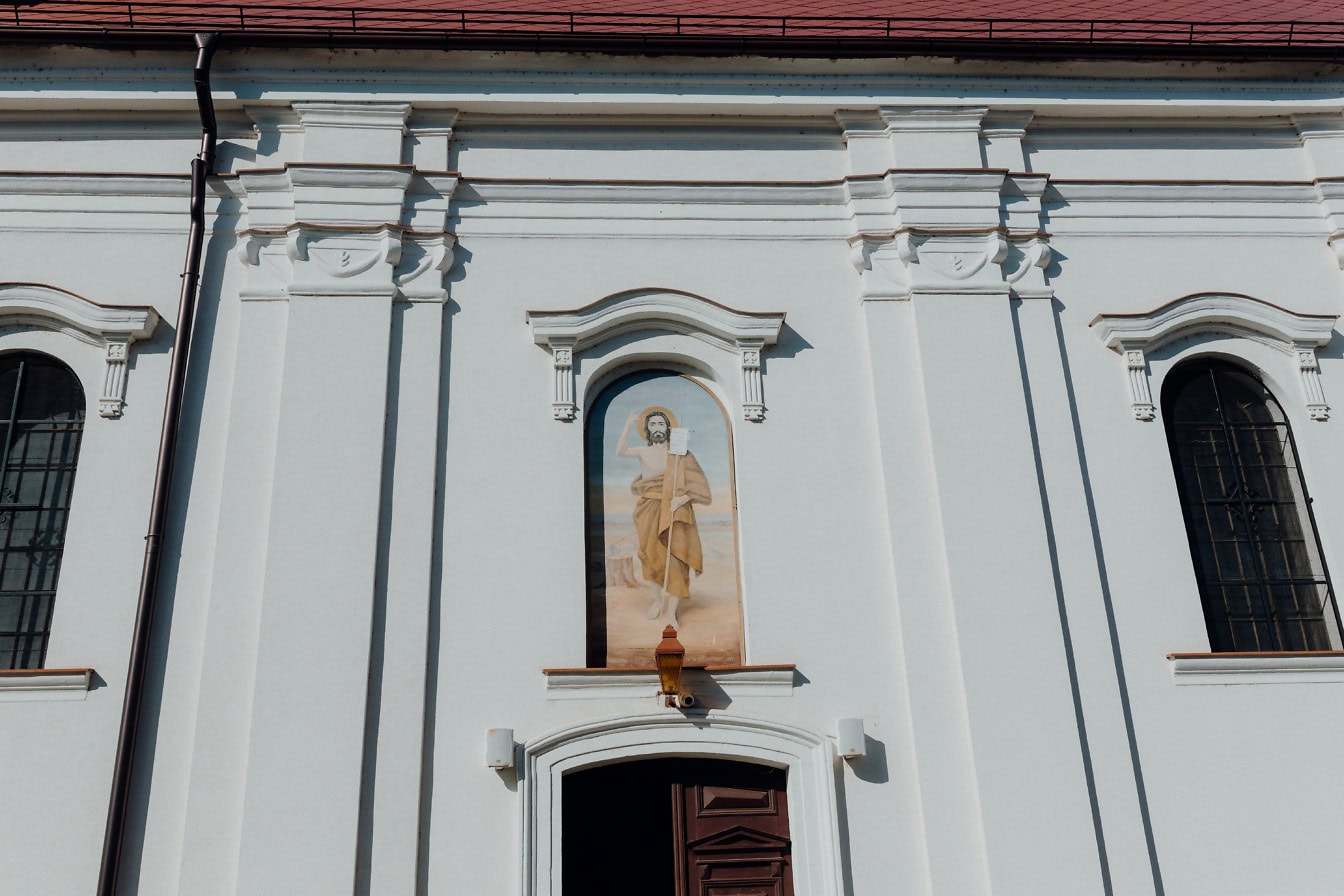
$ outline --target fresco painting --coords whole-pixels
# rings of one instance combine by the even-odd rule
[[[736,518],[730,433],[722,407],[707,389],[691,377],[664,372],[644,372],[620,378],[601,394],[587,414],[588,665],[621,668],[649,668],[664,625],[675,625],[691,665],[733,665],[743,663],[742,619],[737,554]]]

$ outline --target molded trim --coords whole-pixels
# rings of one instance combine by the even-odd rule
[[[753,696],[791,696],[797,683],[796,667],[790,664],[728,667],[686,667],[685,674],[688,690],[708,706],[713,707],[715,696],[722,695],[730,698]],[[547,699],[654,698],[660,689],[656,670],[593,668],[579,669],[545,669]]]
[[[777,343],[786,314],[742,312],[689,293],[674,290],[640,289],[616,294],[579,309],[560,311],[528,311],[526,316],[536,344],[547,346],[553,357],[553,418],[569,422],[577,417],[573,371],[577,354],[633,331],[689,335],[738,357],[743,378],[742,407],[744,419],[757,422],[764,419],[761,349]]]
[[[1338,315],[1300,314],[1245,295],[1204,293],[1180,298],[1144,314],[1098,315],[1088,324],[1106,346],[1120,353],[1125,361],[1135,419],[1149,421],[1156,417],[1147,372],[1147,356],[1178,338],[1202,334],[1221,334],[1247,338],[1297,358],[1307,412],[1315,421],[1328,419],[1329,411],[1320,382],[1316,351],[1331,341]]]
[[[99,415],[106,417],[120,417],[125,404],[127,364],[130,344],[151,335],[159,321],[157,313],[150,306],[112,306],[102,305],[68,292],[44,285],[27,283],[0,284],[0,326],[33,326],[64,333],[103,350],[106,363],[103,390],[98,402]]]
[[[520,784],[523,791],[523,896],[559,896],[562,878],[562,783],[564,774],[593,766],[664,756],[702,756],[754,762],[787,769],[790,836],[793,845],[794,891],[815,896],[840,896],[844,891],[841,867],[834,751],[829,737],[780,721],[702,713],[689,716],[671,708],[654,713],[624,715],[587,721],[537,737],[524,744]]]
[[[1119,350],[1126,343],[1138,343],[1149,353],[1190,332],[1206,333],[1211,332],[1249,336],[1279,349],[1293,343],[1308,342],[1319,348],[1329,342],[1338,315],[1299,314],[1270,303],[1240,294],[1202,293],[1177,299],[1149,312],[1138,314],[1097,315],[1089,324],[1108,347]]]

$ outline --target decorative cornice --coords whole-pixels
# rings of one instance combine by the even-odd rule
[[[292,106],[304,128],[325,127],[363,130],[374,129],[392,129],[402,132],[411,109],[410,104],[402,103],[303,102],[293,102]]]
[[[1097,315],[1089,324],[1105,345],[1123,355],[1130,386],[1132,407],[1136,420],[1154,420],[1155,410],[1148,381],[1146,357],[1175,339],[1197,334],[1220,334],[1247,338],[1289,354],[1297,360],[1306,407],[1313,420],[1328,420],[1329,411],[1320,382],[1316,351],[1331,341],[1338,315],[1299,314],[1245,295],[1204,293],[1180,298],[1144,314]]]
[[[1108,347],[1118,350],[1126,343],[1137,343],[1150,352],[1175,339],[1193,332],[1218,332],[1247,336],[1277,347],[1302,342],[1321,347],[1330,341],[1338,315],[1299,314],[1270,303],[1240,294],[1202,293],[1177,299],[1146,313],[1132,314],[1097,315],[1089,324]]]
[[[541,344],[556,338],[572,339],[577,351],[632,330],[655,329],[708,337],[729,348],[742,339],[759,340],[766,344],[774,344],[784,320],[784,314],[741,312],[689,293],[664,290],[638,290],[618,294],[576,310],[556,311],[527,311],[535,340]]]
[[[988,111],[988,107],[967,107],[963,106],[943,107],[919,106],[908,107],[898,106],[886,106],[878,108],[878,114],[890,130],[938,133],[958,133],[970,131],[978,132],[982,120]]]
[[[407,119],[411,110],[410,103],[304,101],[291,104],[304,131],[303,146],[304,158],[311,162],[346,162],[373,163],[390,166],[400,162]]]
[[[488,202],[630,204],[673,203],[680,205],[787,206],[797,203],[819,204],[840,207],[848,200],[844,183],[839,181],[761,183],[753,182],[625,181],[500,179],[463,177],[460,198]]]
[[[881,173],[866,175],[853,175],[844,180],[849,186],[851,195],[862,196],[896,192],[915,193],[997,193],[1008,174],[1007,169],[905,169],[893,168]]]
[[[447,297],[443,276],[452,266],[455,237],[443,230],[457,177],[454,172],[432,171],[419,172],[407,165],[370,166],[353,163],[290,164],[283,169],[243,171],[238,177],[246,195],[247,217],[238,234],[237,254],[248,266],[248,281],[240,296],[245,299],[274,300],[296,295],[384,296],[410,301],[445,301]],[[408,200],[407,189],[413,184],[418,191],[415,201]]]
[[[1027,128],[1036,114],[1032,110],[989,110],[982,118],[980,124],[980,134],[989,139],[1015,139],[1020,140],[1025,137]]]
[[[548,347],[553,356],[553,416],[558,420],[572,421],[578,415],[574,394],[573,367],[576,353],[630,332],[645,331],[690,335],[739,356],[743,379],[743,418],[752,421],[764,420],[764,408],[760,350],[777,342],[786,316],[782,313],[756,313],[740,312],[701,297],[679,291],[637,290],[612,296],[580,309],[567,311],[528,311],[526,316],[536,343]]]
[[[1009,260],[1014,248],[1000,227],[980,230],[952,231],[902,230],[887,234],[862,233],[850,238],[851,261],[862,278],[862,296],[864,300],[905,300],[916,294],[965,294],[1007,295],[1010,287],[999,264]],[[1050,260],[1045,234],[1033,234],[1029,258],[1022,248],[1016,248],[1014,275],[1017,280],[1034,267],[1043,268]]]
[[[121,417],[125,403],[127,362],[131,343],[150,337],[160,318],[149,306],[108,306],[95,303],[69,292],[38,284],[13,283],[0,285],[0,326],[32,326],[64,333],[103,350],[105,359],[104,385],[98,404],[99,415],[111,418]]]

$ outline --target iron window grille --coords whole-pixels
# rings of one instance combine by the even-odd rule
[[[70,503],[85,414],[84,393],[75,375],[56,359],[33,353],[0,355],[0,409],[7,414],[0,426],[0,440],[5,448],[0,456],[0,669],[41,668],[45,660]]]
[[[1280,404],[1257,376],[1221,361],[1206,360],[1184,365],[1173,372],[1164,389],[1164,412],[1171,455],[1211,647],[1214,652],[1309,651],[1342,648],[1340,618],[1290,426]]]

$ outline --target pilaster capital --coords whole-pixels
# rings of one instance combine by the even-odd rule
[[[240,177],[247,203],[246,216],[238,233],[238,257],[248,265],[248,281],[242,292],[243,299],[283,299],[292,295],[363,295],[397,297],[410,301],[446,301],[443,275],[451,268],[455,237],[442,229],[457,178],[452,172],[416,173],[410,165],[303,164],[291,164],[280,170],[242,172]],[[407,198],[414,181],[416,202]]]
[[[914,293],[935,294],[1008,294],[1008,288],[1000,264],[1009,257],[1010,246],[1000,228],[981,231],[949,231],[939,232],[906,230],[888,234],[861,234],[850,239],[851,259],[863,278],[863,299],[908,300]]]
[[[289,286],[289,295],[385,295],[394,296],[393,269],[401,257],[402,231],[397,225],[384,225],[374,228],[338,228],[296,223],[287,233],[286,251],[293,265],[293,279]]]

